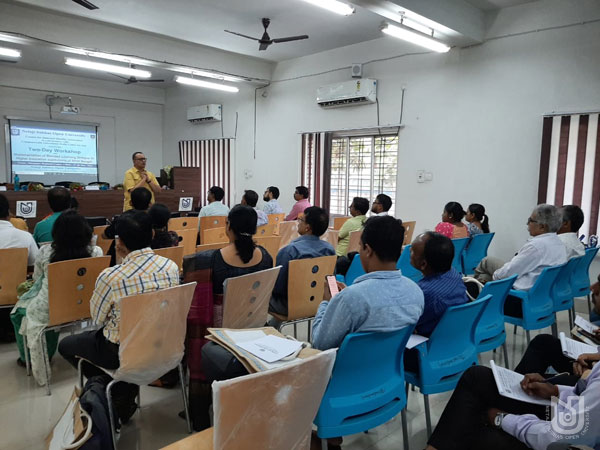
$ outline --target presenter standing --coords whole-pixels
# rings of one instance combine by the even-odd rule
[[[124,203],[123,212],[133,208],[131,201],[131,191],[139,187],[142,187],[150,191],[152,196],[151,201],[152,205],[154,202],[154,193],[158,194],[161,190],[160,186],[157,181],[155,175],[145,169],[147,160],[144,154],[140,152],[135,152],[132,157],[133,161],[133,167],[125,172],[124,183],[123,181],[124,195]]]

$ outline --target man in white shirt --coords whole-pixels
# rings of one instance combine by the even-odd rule
[[[577,205],[564,205],[560,210],[562,217],[562,225],[557,232],[558,236],[566,247],[568,259],[575,257],[582,256],[585,254],[585,247],[578,237],[578,232],[584,221],[584,213]]]
[[[256,207],[258,200],[258,195],[255,191],[251,190],[245,190],[241,200],[241,204],[253,207],[257,214],[257,227],[268,224],[268,217],[266,213]]]
[[[28,248],[28,266],[33,266],[39,250],[32,235],[25,231],[16,228],[9,222],[9,204],[7,199],[4,195],[0,194],[0,248],[4,249],[9,248]]]
[[[379,194],[373,202],[371,210],[371,216],[385,216],[390,215],[389,211],[392,205],[392,199],[388,195],[384,194]]]
[[[277,199],[279,198],[280,193],[278,188],[274,186],[269,186],[264,193],[263,198],[265,205],[263,209],[266,214],[278,214],[283,213],[283,210],[279,204]]]
[[[223,199],[225,194],[223,188],[216,186],[214,186],[209,189],[207,196],[207,199],[209,203],[207,206],[202,207],[199,214],[199,217],[212,216],[227,216],[229,212],[229,207],[223,204]]]

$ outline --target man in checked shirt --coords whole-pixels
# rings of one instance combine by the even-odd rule
[[[119,350],[120,298],[171,287],[179,284],[179,269],[173,261],[155,254],[150,248],[152,236],[152,227],[150,218],[145,212],[137,211],[119,220],[117,225],[116,252],[123,259],[121,264],[108,268],[101,272],[96,282],[95,289],[90,301],[90,310],[93,323],[101,327],[98,331],[90,331],[64,338],[59,345],[59,353],[76,368],[79,358],[84,358],[106,369],[114,370],[119,367]],[[113,399],[121,423],[126,423],[136,409],[135,399],[139,390],[139,386],[123,382],[115,384],[113,391]],[[83,371],[87,378],[105,373],[84,362]]]

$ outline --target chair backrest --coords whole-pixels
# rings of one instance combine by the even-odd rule
[[[289,262],[288,288],[288,320],[312,317],[315,315],[319,305],[323,298],[326,276],[333,275],[335,267],[336,259],[335,255],[294,260]]]
[[[333,222],[333,229],[339,231],[345,222],[351,218],[351,216],[346,216],[342,217],[334,217]]]
[[[397,269],[401,270],[402,275],[416,282],[423,278],[422,273],[411,265],[410,260],[410,252],[411,246],[410,244],[403,247],[401,254],[396,266]]]
[[[570,258],[557,275],[555,282],[552,288],[552,295],[554,303],[555,311],[561,310],[560,307],[565,302],[569,302],[574,298],[571,282],[573,274],[577,267],[585,257],[585,255],[581,255],[583,256]]]
[[[268,236],[277,235],[278,233],[279,223],[269,223],[256,228],[257,230],[255,236]]]
[[[107,225],[107,220],[105,217],[101,216],[95,216],[91,217],[85,217],[85,219],[91,227]]]
[[[310,446],[312,423],[330,378],[335,358],[335,350],[329,350],[278,368],[224,381],[213,382],[214,440],[214,450],[268,449],[273,450],[307,450]],[[269,419],[276,417],[276,423]]]
[[[120,366],[113,378],[138,384],[148,384],[178,365],[183,356],[188,312],[190,308],[196,283],[194,282],[178,286],[121,298],[120,303],[121,316],[120,325],[120,341],[119,352]]]
[[[365,274],[366,273],[362,265],[359,254],[356,254],[353,259],[347,272],[345,276],[345,284],[349,286],[355,281],[355,279]]]
[[[173,230],[176,232],[180,239],[179,245],[184,247],[184,256],[192,254],[196,252],[196,245],[198,233],[197,229],[188,229],[184,230]]]
[[[273,262],[273,265],[275,265],[278,251],[279,251],[281,238],[280,236],[266,236],[260,237],[255,235],[254,238],[256,244],[261,246],[266,249],[272,258]]]
[[[599,250],[599,247],[594,247],[592,248],[586,248],[584,256],[573,272],[572,280],[571,282],[574,296],[585,296],[590,292],[589,287],[590,287],[589,270],[591,264]]]
[[[275,283],[281,267],[279,266],[274,268],[226,279],[224,284],[223,311],[223,316],[222,327],[238,329],[260,327],[267,323],[269,302],[273,289]]]
[[[267,215],[269,223],[270,224],[278,224],[284,221],[285,215],[284,213],[279,213],[277,214],[269,214]]]
[[[228,245],[230,243],[228,242],[219,242],[221,243],[209,244],[205,244],[197,245],[196,248],[196,252],[200,252],[209,250],[213,250],[220,249]]]
[[[114,241],[114,239],[107,239],[103,237],[104,230],[109,226],[107,225],[103,225],[101,226],[95,226],[93,229],[93,233],[97,236],[96,245],[102,249],[104,255],[106,255],[111,245]]]
[[[85,319],[90,317],[90,307],[89,302],[95,287],[96,280],[101,271],[110,266],[110,256],[101,256],[56,262],[48,264],[48,296],[49,316],[48,327]]]
[[[475,335],[475,341],[478,345],[483,341],[497,336],[505,331],[504,316],[504,305],[506,298],[518,275],[514,275],[507,278],[486,283],[479,295],[478,300],[491,294],[491,297],[481,316]]]
[[[199,228],[201,243],[205,243],[202,241],[203,237],[203,231],[213,228],[222,228],[226,226],[227,216],[204,216],[200,217]]]
[[[477,266],[482,259],[486,257],[489,246],[495,234],[496,233],[483,233],[472,236],[465,250],[462,255],[462,265],[464,274],[473,274]]]
[[[544,268],[531,289],[527,292],[527,301],[522,303],[523,307],[523,317],[524,327],[529,329],[539,321],[553,315],[554,311],[554,303],[552,295],[552,290],[557,277],[563,267],[566,263],[560,265]]]
[[[360,230],[350,232],[349,238],[349,242],[347,250],[347,252],[355,252],[359,251],[360,240],[362,233],[362,229]]]
[[[406,404],[406,398],[404,382],[404,349],[415,325],[411,325],[392,332],[353,333],[346,336],[339,348],[331,377],[315,419],[320,435],[329,436],[338,436],[352,434],[374,428],[396,416]]]
[[[320,238],[330,243],[334,249],[335,249],[338,243],[339,230],[329,229],[325,232],[325,234]]]
[[[280,247],[281,248],[286,246],[293,240],[300,236],[299,235],[297,229],[297,221],[285,221],[279,224],[279,235],[281,236]]]
[[[17,286],[26,280],[27,274],[28,248],[8,248],[6,249],[0,249],[0,305],[12,305],[16,303],[17,299]]]
[[[462,238],[458,239],[452,239],[452,244],[453,242],[455,252],[454,253],[454,257],[452,262],[452,266],[457,272],[462,273],[462,255],[470,239],[471,238]]]
[[[412,239],[413,235],[416,225],[416,221],[403,221],[402,223],[405,229],[405,233],[404,238],[403,245],[408,245],[412,243]]]
[[[171,217],[168,223],[168,229],[169,231],[173,230],[198,229],[199,219],[198,217]]]
[[[220,227],[218,228],[213,228],[205,230],[202,230],[202,235],[201,244],[210,244],[224,242],[229,242],[229,239],[226,233],[226,227]]]
[[[175,262],[180,270],[181,272],[182,266],[185,246],[176,246],[174,247],[167,247],[159,249],[153,249],[154,253],[158,255],[169,259]]]

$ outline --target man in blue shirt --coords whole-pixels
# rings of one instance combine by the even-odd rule
[[[280,193],[278,188],[274,186],[270,186],[264,191],[263,199],[265,203],[264,207],[264,211],[267,215],[270,214],[278,214],[283,213],[283,210],[279,204],[277,199],[279,198]]]
[[[358,332],[391,332],[416,323],[423,312],[424,303],[422,290],[411,280],[403,276],[396,268],[396,263],[399,259],[404,238],[404,228],[400,221],[390,216],[372,217],[366,221],[359,246],[360,259],[366,274],[356,279],[352,285],[347,287],[339,283],[342,290],[329,301],[323,301],[319,307],[313,325],[312,346],[321,350],[339,347],[347,334]]]
[[[288,309],[287,298],[288,300],[288,284],[289,262],[293,260],[325,256],[334,255],[335,251],[331,244],[326,241],[320,239],[327,229],[329,221],[329,214],[322,208],[315,206],[304,209],[304,216],[298,219],[298,232],[301,236],[279,251],[276,258],[276,266],[282,266],[273,290],[273,294],[270,303],[269,310],[279,314],[287,315]]]
[[[454,248],[451,239],[438,233],[432,232],[427,232],[418,236],[411,245],[411,265],[423,273],[424,277],[417,283],[424,293],[424,311],[416,326],[416,332],[421,335],[429,337],[433,331],[448,307],[467,303],[468,299],[465,286],[460,275],[452,266],[452,262],[454,255]]]
[[[53,214],[36,224],[33,235],[34,239],[38,245],[44,242],[48,242],[52,241],[52,229],[55,221],[62,212],[70,208],[71,200],[70,191],[62,187],[54,187],[48,191],[47,197],[50,208],[53,212]]]

